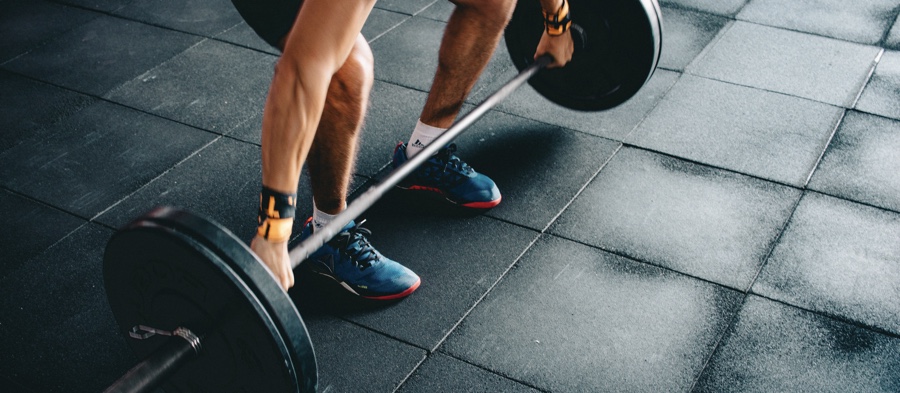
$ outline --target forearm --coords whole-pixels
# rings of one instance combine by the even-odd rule
[[[299,176],[318,127],[331,78],[344,63],[374,3],[372,0],[306,0],[285,42],[284,53],[276,66],[263,117],[262,136],[263,185],[280,192],[287,193],[296,193]]]

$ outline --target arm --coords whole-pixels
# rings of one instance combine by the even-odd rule
[[[332,78],[346,60],[374,4],[374,0],[306,0],[302,6],[293,27],[284,41],[283,55],[278,61],[264,110],[262,126],[262,182],[263,186],[283,194],[296,194],[302,166],[308,156],[324,107],[328,88]],[[265,236],[257,234],[250,246],[270,269],[285,289],[291,287],[294,281],[287,246],[293,219],[266,219]]]
[[[535,55],[535,59],[545,54],[549,54],[554,60],[547,68],[553,68],[562,67],[571,60],[572,55],[574,48],[571,33],[568,29],[561,35],[550,35],[546,29],[538,45]],[[541,6],[544,12],[551,14],[557,13],[563,5],[563,0],[540,0]]]

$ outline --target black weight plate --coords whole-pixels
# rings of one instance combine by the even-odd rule
[[[572,61],[563,68],[543,70],[528,80],[529,84],[544,97],[562,106],[576,110],[595,111],[609,109],[627,101],[649,80],[657,66],[661,49],[661,28],[660,10],[657,0],[570,0],[570,12],[573,22],[573,36],[576,46]],[[539,2],[535,0],[522,0],[517,2],[513,17],[505,32],[505,41],[513,62],[520,71],[534,62],[534,54],[543,32],[543,19]]]
[[[271,274],[245,245],[226,229],[208,220],[180,210],[160,208],[134,221],[115,234],[108,243],[104,259],[104,279],[109,303],[119,325],[125,333],[138,324],[172,331],[178,326],[190,328],[203,341],[201,354],[186,364],[163,385],[168,392],[227,392],[250,391],[283,392],[315,392],[317,373],[314,351],[302,319],[286,293],[280,289]],[[139,358],[147,357],[169,338],[157,336],[141,340],[125,338]]]

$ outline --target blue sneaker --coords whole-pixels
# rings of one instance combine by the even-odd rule
[[[335,237],[309,256],[310,270],[335,280],[343,287],[352,293],[363,298],[379,300],[391,300],[406,297],[419,287],[421,280],[414,272],[400,264],[384,256],[372,247],[366,237],[372,233],[368,230],[351,222]],[[312,235],[312,217],[306,223],[300,237],[301,241]]]
[[[478,173],[455,155],[456,144],[449,144],[424,163],[398,185],[401,189],[432,192],[440,195],[453,204],[475,209],[488,209],[497,206],[501,201],[501,195],[495,183],[489,177]],[[395,149],[392,162],[394,169],[407,161],[406,148],[405,143],[399,143]]]

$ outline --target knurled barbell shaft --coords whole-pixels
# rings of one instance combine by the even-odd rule
[[[167,341],[148,357],[136,365],[106,389],[103,393],[146,393],[153,392],[186,362],[199,353],[199,338],[174,335],[167,338]]]
[[[297,268],[301,262],[335,236],[348,224],[377,202],[386,193],[427,160],[483,116],[539,71],[551,63],[552,59],[548,54],[540,57],[532,64],[523,70],[480,104],[454,124],[446,131],[418,153],[394,170],[378,184],[374,185],[360,195],[330,222],[321,228],[317,228],[313,235],[291,249],[289,253],[292,269]]]

